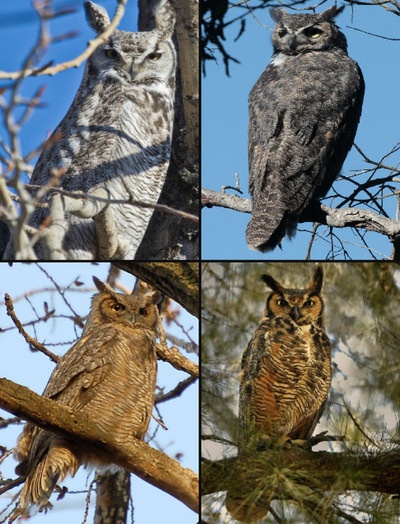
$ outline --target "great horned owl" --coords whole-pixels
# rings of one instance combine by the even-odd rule
[[[347,56],[347,39],[334,23],[334,19],[344,8],[334,6],[319,14],[287,14],[282,8],[271,9],[271,15],[276,24],[273,36],[273,54],[271,62],[252,89],[249,98],[249,189],[252,199],[252,217],[246,231],[246,237],[249,247],[264,252],[274,249],[287,234],[291,238],[295,233],[300,215],[326,194],[336,178],[353,143],[361,113],[364,91],[364,80],[358,64]]]
[[[92,307],[81,337],[58,362],[44,391],[43,395],[84,414],[104,431],[113,433],[122,444],[132,438],[143,439],[147,431],[154,403],[157,369],[156,344],[157,302],[160,297],[156,292],[139,295],[126,295],[115,293],[111,287],[94,277],[95,283],[100,292],[92,298]],[[109,463],[106,458],[70,439],[39,428],[31,423],[27,423],[18,441],[15,455],[19,463],[16,469],[17,473],[26,477],[19,505],[10,522],[19,516],[28,514],[30,505],[45,507],[58,482],[62,481],[69,472],[73,476],[81,464],[103,466]]]
[[[156,204],[163,187],[170,158],[174,105],[176,54],[172,38],[176,18],[169,0],[159,0],[155,12],[155,28],[151,31],[135,33],[116,30],[106,42],[98,47],[88,60],[80,87],[68,112],[46,143],[30,180],[30,184],[51,187],[58,186],[67,191],[90,193],[102,187],[109,199]],[[56,257],[71,259],[121,258],[133,259],[143,237],[153,212],[151,208],[138,207],[125,203],[113,203],[107,208],[115,225],[115,233],[111,239],[102,238],[100,214],[93,219],[66,213],[57,224],[56,234],[62,237],[61,253],[55,253]],[[39,229],[39,241],[35,248],[38,258],[46,258],[53,256],[43,239],[51,223],[48,210],[37,206],[31,217],[29,225]],[[89,1],[84,4],[89,25],[99,35],[109,26],[110,20],[106,11],[100,6]],[[116,248],[105,256],[99,255],[99,245],[109,242]],[[17,247],[9,246],[4,258],[19,258]],[[46,190],[37,191],[44,201],[50,202]]]
[[[330,389],[331,377],[331,349],[329,339],[325,333],[323,319],[323,302],[321,295],[323,272],[321,267],[317,267],[311,285],[306,289],[286,289],[270,275],[262,275],[262,280],[273,290],[267,295],[264,314],[242,357],[242,365],[239,400],[239,416],[240,432],[239,453],[250,440],[266,437],[273,442],[284,443],[287,439],[304,440],[311,436],[325,407]],[[273,496],[261,506],[242,496],[240,491],[228,491],[226,503],[227,509],[238,521],[253,522],[265,516]]]

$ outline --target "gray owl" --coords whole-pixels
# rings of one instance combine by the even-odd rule
[[[115,293],[112,288],[94,277],[99,293],[93,296],[91,311],[81,337],[58,362],[42,395],[84,414],[104,431],[113,433],[119,442],[123,443],[133,438],[143,439],[147,431],[154,403],[157,369],[156,344],[157,307],[155,303],[160,299],[159,294],[146,292],[139,295],[126,295]],[[39,428],[31,423],[27,423],[18,441],[15,454],[19,463],[16,472],[26,478],[19,505],[10,522],[19,516],[29,514],[30,506],[46,507],[54,489],[69,473],[73,476],[81,464],[100,466],[109,465],[106,458],[70,439]]]
[[[353,143],[361,113],[364,91],[364,80],[358,64],[347,56],[347,40],[332,20],[344,9],[334,6],[319,14],[287,14],[283,9],[277,8],[270,10],[276,25],[273,35],[273,54],[271,62],[253,87],[249,97],[249,189],[252,199],[252,217],[246,231],[246,237],[249,247],[264,252],[274,249],[287,234],[291,238],[295,233],[300,215],[325,196],[336,178]]]
[[[133,200],[156,205],[163,187],[170,158],[174,105],[176,54],[172,39],[175,17],[171,4],[166,0],[159,0],[155,10],[155,28],[151,31],[135,33],[116,30],[104,44],[100,45],[87,61],[80,87],[68,112],[46,143],[29,182],[33,185],[60,187],[68,191],[92,193],[100,188],[105,190],[106,198],[114,200]],[[57,225],[62,231],[62,244],[56,257],[71,259],[85,259],[106,258],[133,259],[147,228],[154,209],[119,203],[106,207],[115,225],[115,238],[102,239],[102,229],[97,227],[101,214],[94,219],[65,213]],[[50,258],[43,238],[51,221],[47,210],[37,206],[31,217],[29,225],[40,230],[39,241],[35,248],[38,258]],[[84,2],[88,23],[100,35],[110,24],[109,16],[103,8],[93,2]],[[112,251],[103,256],[99,251],[99,244],[113,243]],[[14,256],[7,250],[5,258],[19,257],[14,246]],[[49,203],[47,194],[41,199]]]

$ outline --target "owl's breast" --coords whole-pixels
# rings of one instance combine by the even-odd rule
[[[254,421],[256,429],[274,437],[278,437],[286,435],[297,426],[302,419],[309,416],[324,403],[329,390],[331,374],[330,363],[330,348],[329,341],[322,329],[314,324],[299,326],[290,318],[281,316],[264,321],[259,327],[250,343],[251,346],[244,366],[241,387],[241,409],[247,406]]]

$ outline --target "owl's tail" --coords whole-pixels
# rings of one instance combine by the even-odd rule
[[[246,240],[249,247],[262,252],[270,251],[276,248],[287,234],[290,237],[294,236],[296,230],[297,222],[293,220],[293,217],[289,218],[286,213],[280,213],[278,209],[274,210],[273,215],[268,213],[265,208],[260,211],[256,207],[252,213],[252,217],[247,227],[246,234]]]
[[[69,472],[73,477],[80,465],[78,457],[72,451],[65,440],[60,437],[53,440],[47,452],[36,466],[32,468],[27,477],[23,488],[19,505],[14,512],[9,522],[13,522],[17,517],[28,514],[29,507],[33,505],[44,508],[48,505],[50,497],[58,482],[63,480]]]

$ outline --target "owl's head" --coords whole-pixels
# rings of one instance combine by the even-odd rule
[[[108,40],[97,48],[88,60],[86,69],[92,78],[111,78],[122,82],[137,83],[168,82],[174,78],[176,66],[176,53],[172,40],[175,24],[175,14],[168,0],[160,0],[154,13],[155,25],[153,30],[134,33],[120,30],[116,30]],[[105,31],[110,24],[110,19],[105,9],[88,0],[85,4],[86,15],[88,22],[98,35]]]
[[[272,291],[267,296],[266,301],[265,316],[272,317],[280,316],[286,317],[290,317],[296,324],[301,325],[315,324],[322,325],[323,320],[322,316],[323,312],[323,302],[320,294],[323,280],[323,271],[319,265],[315,271],[312,282],[307,289],[288,289],[284,287],[271,276],[267,274],[262,275],[261,278]]]
[[[280,53],[291,55],[301,54],[310,51],[315,51],[326,50],[332,48],[340,48],[346,52],[347,50],[347,42],[345,36],[334,23],[334,19],[344,8],[344,6],[340,7],[333,6],[320,14],[289,14],[281,8],[275,8],[270,10],[271,17],[276,23],[272,39],[275,53]]]
[[[157,327],[157,305],[161,299],[161,295],[156,291],[139,294],[135,293],[130,295],[115,292],[111,286],[95,277],[93,277],[93,281],[100,292],[92,297],[92,307],[84,329],[84,335],[87,335],[89,331],[99,326],[103,326],[108,323],[115,323],[127,325],[134,327],[146,327],[156,331]]]

